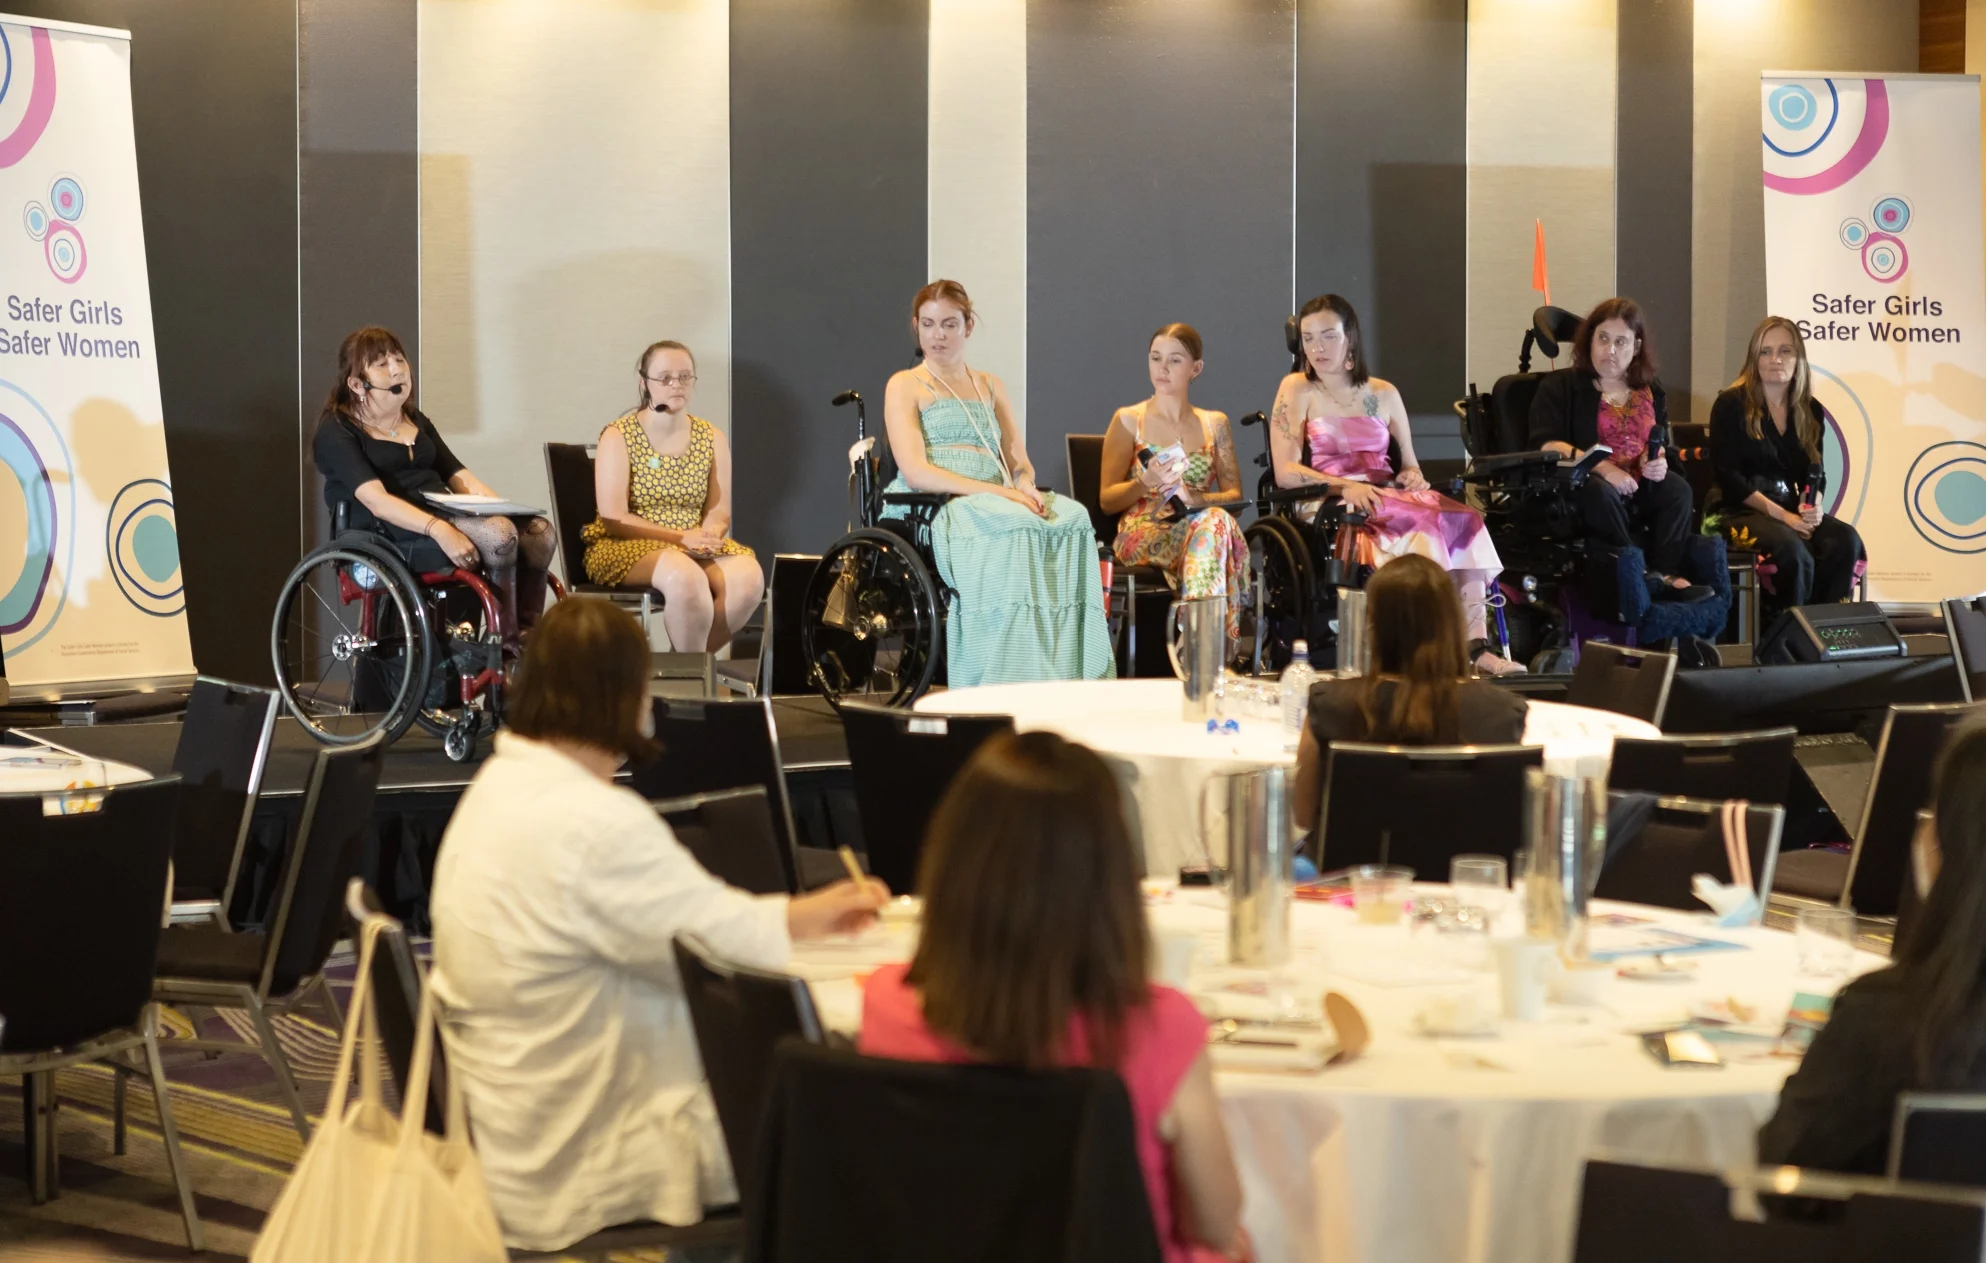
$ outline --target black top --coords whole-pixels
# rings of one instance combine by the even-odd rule
[[[1551,441],[1565,442],[1582,452],[1598,443],[1598,413],[1601,399],[1595,378],[1574,368],[1566,368],[1546,374],[1540,382],[1531,406],[1528,435],[1530,447],[1536,449]],[[1664,390],[1658,380],[1650,385],[1656,428],[1661,429],[1668,425]]]
[[[357,422],[328,411],[320,417],[313,441],[313,462],[325,481],[324,495],[326,507],[334,510],[340,501],[351,503],[347,524],[353,529],[369,529],[377,523],[373,515],[355,500],[354,491],[366,482],[380,480],[390,493],[425,508],[424,491],[447,492],[449,479],[464,469],[426,415],[414,410],[411,418],[418,434],[412,446],[370,435]]]
[[[1709,455],[1725,510],[1739,509],[1752,491],[1760,491],[1784,509],[1797,509],[1801,489],[1810,476],[1812,463],[1790,422],[1785,433],[1778,433],[1769,416],[1761,419],[1760,438],[1754,439],[1747,433],[1742,389],[1734,386],[1719,393],[1713,405],[1709,421]],[[1819,422],[1824,426],[1828,415],[1817,399],[1811,405]]]
[[[1458,691],[1460,744],[1516,744],[1522,741],[1528,704],[1523,697],[1483,680],[1462,681]],[[1311,686],[1307,725],[1321,748],[1335,741],[1369,741],[1380,743],[1376,738],[1357,735],[1361,726],[1358,705],[1364,686],[1363,678],[1322,679]],[[1395,682],[1388,680],[1379,683],[1381,714],[1390,701]]]
[[[1760,1164],[1790,1164],[1843,1172],[1880,1174],[1885,1171],[1897,1095],[1926,1086],[1917,1083],[1908,1033],[1914,1028],[1912,1015],[1905,1012],[1902,969],[1890,968],[1861,977],[1837,996],[1829,1020],[1782,1091],[1778,1109],[1757,1135]],[[1957,1091],[1986,1091],[1986,1064],[1975,1064],[1965,1084],[1941,1086]]]

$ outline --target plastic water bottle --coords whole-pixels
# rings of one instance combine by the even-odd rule
[[[1292,745],[1300,740],[1306,719],[1309,694],[1317,675],[1309,663],[1307,641],[1299,639],[1294,642],[1291,661],[1281,674],[1279,682],[1279,697],[1286,742]]]

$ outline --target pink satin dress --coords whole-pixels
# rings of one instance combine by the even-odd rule
[[[1381,502],[1362,529],[1347,533],[1341,548],[1348,560],[1375,567],[1392,558],[1413,553],[1428,557],[1463,581],[1477,580],[1487,585],[1501,571],[1501,563],[1478,511],[1432,490],[1410,491],[1376,486]],[[1388,450],[1390,434],[1384,418],[1363,416],[1311,418],[1306,427],[1312,469],[1333,477],[1380,484],[1393,476]]]

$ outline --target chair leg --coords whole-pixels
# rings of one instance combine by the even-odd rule
[[[308,1119],[289,1065],[275,1034],[273,1024],[259,998],[249,995],[246,1005],[256,1028],[264,1059],[270,1065],[301,1139],[308,1145],[311,1133]]]
[[[54,1132],[56,1125],[52,1072],[37,1072],[23,1076],[24,1116],[29,1127],[27,1159],[30,1200],[35,1205],[45,1204],[59,1194],[59,1155]]]
[[[1126,576],[1126,663],[1125,678],[1135,678],[1137,674],[1137,589],[1135,576],[1127,571]]]
[[[180,1201],[189,1249],[195,1253],[204,1251],[204,1240],[194,1201],[189,1172],[186,1168],[169,1099],[169,1093],[155,1032],[148,1028],[145,1039],[146,1058],[168,1163]]]
[[[338,1002],[331,984],[326,976],[320,972],[316,979],[322,1006],[331,1020],[331,1030],[342,1032],[345,1020],[345,1016]]]
[[[127,1079],[123,1070],[114,1067],[113,1118],[113,1153],[121,1157],[127,1152],[127,1122],[126,1111]]]

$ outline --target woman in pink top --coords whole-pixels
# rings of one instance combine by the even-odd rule
[[[1240,1223],[1241,1189],[1212,1084],[1204,1020],[1182,993],[1148,982],[1148,941],[1135,852],[1125,826],[1115,779],[1097,755],[1048,732],[995,737],[980,749],[949,790],[931,822],[918,885],[924,900],[922,935],[913,961],[879,970],[866,983],[860,1048],[866,1054],[907,1060],[998,1063],[1033,1068],[1080,1065],[1113,1068],[1125,1082],[1133,1112],[1139,1158],[1165,1259],[1248,1258],[1251,1252]]]

